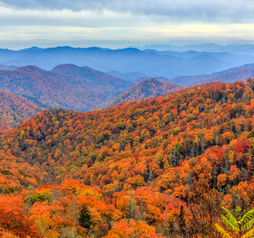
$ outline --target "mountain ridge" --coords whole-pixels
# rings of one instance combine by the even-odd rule
[[[148,98],[152,98],[160,96],[169,92],[178,90],[182,88],[181,86],[170,82],[165,81],[161,81],[161,78],[152,78],[148,79],[144,79],[140,82],[137,82],[137,84],[130,88],[125,91],[114,99],[108,103],[107,102],[106,107],[114,106],[114,105],[127,101],[136,101]]]
[[[44,70],[35,65],[31,66],[23,66],[11,71],[0,70],[0,89],[22,96],[34,101],[36,103],[38,102],[48,107],[62,107],[81,111],[85,111],[93,109],[103,104],[129,87],[129,82],[122,80],[116,78],[103,72],[97,71],[87,67],[81,67],[67,64],[56,67],[50,71]]]
[[[225,52],[179,52],[148,50],[142,50],[135,48],[112,49],[95,47],[84,48],[62,47],[56,47],[54,48],[31,48],[20,50],[0,50],[2,53],[0,56],[0,64],[7,65],[16,65],[18,66],[34,64],[41,68],[49,70],[56,66],[56,65],[69,63],[79,65],[86,65],[90,67],[104,72],[117,71],[123,73],[123,74],[137,72],[140,74],[147,75],[151,77],[161,76],[170,78],[185,75],[190,75],[205,74],[223,70],[223,69],[236,66],[245,63],[249,63],[254,61],[254,55],[236,55]],[[200,63],[202,63],[203,67],[199,67]]]
[[[173,82],[177,82],[182,85],[189,86],[190,86],[207,83],[215,81],[219,81],[227,83],[230,82],[241,81],[245,81],[249,78],[250,78],[254,77],[254,63],[252,64],[247,64],[240,66],[231,68],[218,72],[212,73],[214,74],[201,75],[191,76],[187,76],[172,78],[171,81]]]

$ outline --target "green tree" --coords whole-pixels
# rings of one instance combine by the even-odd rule
[[[234,214],[233,214],[228,210],[224,207],[221,208],[226,212],[226,215],[221,215],[221,219],[224,224],[224,227],[228,228],[227,229],[227,230],[217,223],[215,224],[216,230],[220,233],[223,238],[253,238],[254,236],[254,226],[253,228],[254,222],[254,209],[252,209],[244,214],[242,214],[242,211],[240,207],[236,207]]]
[[[84,204],[83,204],[79,213],[78,222],[79,220],[79,225],[85,228],[89,231],[91,227],[92,224],[91,217],[90,213],[86,205]]]

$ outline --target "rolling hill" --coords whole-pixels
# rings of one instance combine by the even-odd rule
[[[29,66],[21,67],[11,71],[4,70],[0,70],[0,89],[25,97],[32,101],[37,105],[49,108],[56,107],[61,107],[81,111],[85,111],[93,109],[103,104],[119,94],[129,87],[130,83],[125,81],[87,67],[80,67],[69,64],[56,66],[52,71],[43,70],[35,66]]]
[[[183,88],[179,85],[174,84],[169,82],[161,81],[160,82],[160,78],[153,78],[149,79],[144,79],[136,85],[135,85],[121,94],[110,102],[105,105],[110,106],[111,106],[127,101],[136,101],[148,98],[152,98],[163,95],[164,94],[171,91],[175,91],[181,89],[179,88]]]
[[[18,125],[26,120],[27,120],[34,116],[43,110],[44,109],[34,104],[28,100],[20,96],[14,95],[10,93],[0,90],[0,131],[5,131],[11,128],[17,127]]]
[[[254,64],[248,64],[239,67],[231,68],[230,69],[215,73],[211,74],[205,75],[190,76],[178,77],[171,79],[172,82],[178,83],[182,85],[189,86],[191,86],[201,84],[218,81],[228,83],[228,82],[245,81],[249,78],[250,78],[254,77]]]
[[[220,223],[221,207],[223,206],[231,211],[237,206],[241,207],[244,213],[254,207],[254,176],[253,171],[254,159],[254,79],[246,82],[209,84],[181,90],[155,98],[131,103],[127,102],[105,110],[82,113],[57,109],[45,111],[20,125],[17,129],[11,130],[0,137],[0,211],[1,231],[8,232],[13,236],[50,237],[174,237],[219,237],[214,224]]]

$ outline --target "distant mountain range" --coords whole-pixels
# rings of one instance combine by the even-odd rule
[[[0,68],[0,89],[26,98],[40,107],[46,108],[59,107],[80,111],[86,111],[100,108],[104,105],[110,106],[126,101],[139,100],[150,97],[155,97],[166,93],[167,92],[179,89],[181,85],[185,87],[217,81],[226,82],[244,81],[251,77],[254,77],[254,64],[249,64],[211,74],[207,74],[192,76],[187,76],[177,77],[170,79],[163,77],[159,77],[153,78],[144,76],[127,81],[103,72],[95,70],[87,66],[81,67],[71,64],[66,64],[57,66],[50,71],[44,70],[36,66],[26,66],[17,68],[14,66]],[[134,75],[140,76],[138,73]]]
[[[71,64],[59,65],[49,71],[44,70],[35,66],[26,66],[13,69],[0,70],[0,89],[24,97],[40,107],[49,108],[58,107],[80,111],[87,111],[99,108],[103,105],[114,105],[123,101],[138,100],[159,96],[165,93],[181,88],[181,86],[168,82],[166,78],[138,78],[132,82],[128,82],[105,73],[93,69],[88,67],[81,67]]]
[[[171,91],[175,91],[180,89],[183,88],[179,85],[168,82],[159,81],[161,80],[159,79],[153,78],[151,79],[146,79],[142,81],[136,85],[128,89],[110,102],[106,105],[107,107],[111,106],[127,101],[135,101],[144,99],[148,98],[152,98],[163,95],[164,94]]]
[[[49,71],[43,70],[35,66],[31,66],[21,67],[11,71],[7,70],[0,70],[0,89],[25,97],[37,105],[48,108],[59,107],[81,111],[91,110],[104,104],[118,95],[131,86],[129,82],[117,78],[99,71],[97,71],[88,67],[80,67],[70,64],[60,65]]]
[[[0,90],[0,131],[4,131],[11,128],[15,127],[24,121],[27,120],[43,110],[44,109],[34,104],[28,100],[20,96],[14,95],[10,93]]]
[[[135,48],[116,49],[116,50],[95,47],[85,48],[59,47],[42,49],[42,48],[33,47],[28,49],[18,50],[14,50],[0,49],[0,65],[14,65],[18,66],[35,65],[46,70],[50,70],[60,64],[75,64],[81,66],[85,65],[103,72],[118,72],[117,78],[121,74],[120,78],[133,80],[132,74],[139,74],[139,77],[144,76],[155,77],[160,76],[170,78],[187,75],[207,74],[244,64],[254,62],[254,56],[251,54],[236,55],[230,51],[228,52],[208,52],[188,51],[184,52],[147,50],[142,50]]]
[[[254,64],[248,64],[239,67],[231,68],[230,69],[215,73],[211,74],[204,75],[190,76],[178,77],[171,79],[172,82],[180,84],[186,86],[191,86],[201,84],[218,81],[224,82],[229,83],[227,82],[245,81],[249,78],[250,78],[254,77]]]
[[[162,51],[181,51],[179,52],[185,51],[189,51],[210,52],[230,52],[236,54],[250,54],[254,55],[254,45],[252,44],[237,44],[221,45],[213,43],[207,43],[205,44],[189,44],[177,46],[176,45],[164,44],[158,44],[148,45],[141,48],[146,49],[152,49]]]

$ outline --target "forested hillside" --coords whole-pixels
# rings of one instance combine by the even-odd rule
[[[16,129],[8,132],[0,137],[0,221],[2,234],[9,235],[14,234],[21,237],[85,237],[138,237],[221,237],[216,231],[214,224],[219,221],[222,206],[230,210],[240,205],[244,212],[250,210],[254,205],[254,80],[249,80],[245,83],[239,82],[232,84],[219,83],[181,90],[176,93],[170,93],[157,98],[118,105],[106,110],[83,113],[60,110],[52,110],[46,111],[27,121]]]
[[[117,96],[129,87],[130,87],[130,83],[107,74],[87,67],[80,67],[70,64],[65,64],[63,65],[59,65],[50,71],[43,70],[35,66],[29,66],[21,67],[11,71],[9,70],[0,70],[0,89],[25,97],[32,101],[37,105],[48,108],[59,107],[81,111],[91,110],[102,105]]]
[[[107,106],[111,106],[127,101],[136,101],[148,98],[152,98],[160,96],[168,92],[178,90],[182,88],[180,85],[174,84],[170,82],[163,82],[156,78],[152,78],[150,79],[146,79],[138,83],[132,87],[128,89],[111,101],[106,104]]]
[[[43,110],[44,109],[34,104],[30,101],[20,96],[14,95],[10,93],[0,90],[0,132],[5,131],[9,129],[17,126],[24,121],[29,119],[37,114]]]

